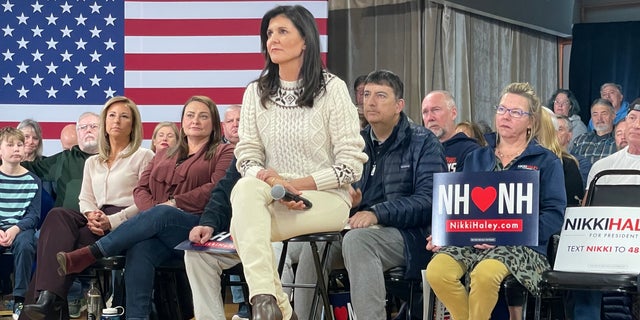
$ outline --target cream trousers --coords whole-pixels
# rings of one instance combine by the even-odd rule
[[[285,319],[290,319],[292,309],[287,296],[283,291],[277,270],[277,262],[273,252],[271,243],[300,235],[319,232],[338,231],[343,229],[348,219],[350,204],[346,203],[339,195],[324,191],[303,191],[303,196],[312,202],[312,208],[305,210],[291,210],[278,202],[274,202],[270,194],[271,187],[263,181],[253,177],[244,177],[237,182],[231,194],[232,214],[230,230],[237,250],[242,262],[251,297],[262,294],[267,294],[275,296]]]

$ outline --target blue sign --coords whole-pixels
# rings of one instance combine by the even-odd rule
[[[434,245],[441,246],[447,245],[464,246],[478,244],[505,245],[538,245],[539,187],[539,172],[535,170],[505,170],[507,171],[484,172],[434,173],[432,217],[432,240]]]

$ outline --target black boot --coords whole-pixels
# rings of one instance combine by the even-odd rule
[[[252,320],[282,320],[283,316],[281,311],[274,296],[266,294],[260,294],[262,295],[257,295],[252,298]]]
[[[29,319],[35,320],[39,320],[43,319],[48,316],[52,316],[59,315],[62,310],[62,306],[64,305],[64,300],[52,292],[44,290],[40,292],[38,300],[35,304],[24,305],[22,312],[26,314]]]

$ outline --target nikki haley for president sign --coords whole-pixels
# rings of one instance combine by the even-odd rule
[[[511,170],[495,172],[453,173],[434,173],[434,188],[432,216],[432,234],[434,246],[455,245],[461,246],[477,244],[510,245],[538,245],[539,180],[539,172],[530,170]]]

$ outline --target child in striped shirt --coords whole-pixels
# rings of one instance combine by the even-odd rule
[[[13,318],[18,319],[24,302],[24,298],[31,275],[36,252],[35,229],[40,219],[41,203],[41,180],[35,175],[20,165],[25,155],[24,147],[25,137],[20,130],[10,127],[0,128],[0,155],[2,162],[0,166],[0,253],[8,250],[12,252],[14,260],[14,303]]]

